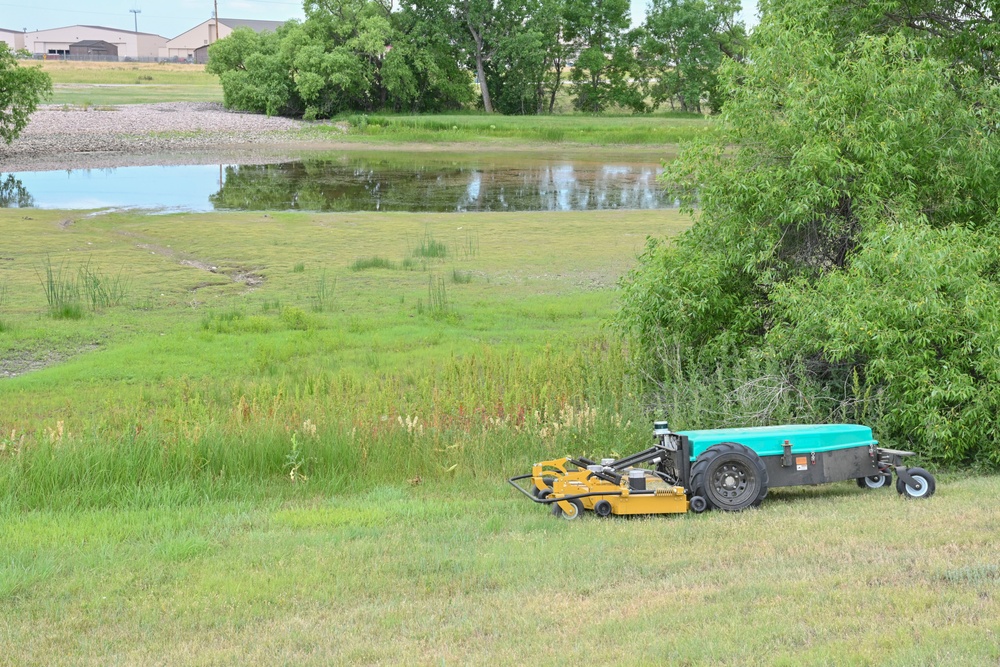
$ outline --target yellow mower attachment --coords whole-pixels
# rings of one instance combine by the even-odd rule
[[[599,464],[589,460],[564,457],[534,464],[531,474],[510,478],[509,483],[536,502],[553,506],[553,513],[568,519],[576,519],[587,509],[600,516],[619,515],[686,513],[690,506],[685,488],[671,483],[663,474],[653,470],[630,466],[617,468],[609,458]],[[517,483],[530,477],[533,488],[530,492]]]

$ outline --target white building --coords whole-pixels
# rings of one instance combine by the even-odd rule
[[[25,33],[21,31],[11,30],[0,28],[0,42],[6,42],[12,52],[24,48],[24,39]]]
[[[159,59],[164,60],[194,60],[196,50],[228,36],[238,27],[247,27],[257,32],[276,31],[284,22],[278,21],[272,21],[218,18],[218,34],[216,34],[216,19],[210,19],[168,41],[159,51]]]
[[[153,34],[99,26],[75,25],[59,28],[29,32],[25,36],[25,47],[33,54],[45,56],[68,56],[70,44],[88,40],[103,41],[116,46],[119,58],[144,59],[157,59],[161,49],[168,41],[165,37]]]

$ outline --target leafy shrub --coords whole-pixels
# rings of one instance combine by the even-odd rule
[[[1000,467],[997,414],[1000,361],[998,297],[1000,293],[1000,138],[994,129],[1000,121],[1000,95],[975,47],[962,54],[961,43],[893,26],[889,14],[864,25],[858,16],[837,13],[841,0],[775,2],[755,32],[748,60],[722,69],[727,98],[720,133],[689,146],[664,174],[669,185],[690,207],[699,206],[696,224],[673,244],[652,240],[624,284],[623,306],[617,323],[634,337],[638,365],[656,387],[686,381],[709,387],[720,369],[761,366],[804,400],[780,418],[802,421],[844,418],[851,407],[878,395],[878,409],[863,414],[884,441],[919,450],[930,459],[949,464],[980,462]],[[745,378],[745,386],[761,385],[762,378]]]

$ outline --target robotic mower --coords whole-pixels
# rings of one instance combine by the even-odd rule
[[[622,459],[562,458],[535,464],[531,473],[510,478],[509,483],[536,502],[552,506],[554,514],[575,520],[587,509],[600,516],[700,512],[710,509],[737,511],[760,505],[770,488],[831,483],[855,478],[860,488],[875,489],[891,486],[894,471],[896,491],[906,498],[929,498],[935,491],[935,478],[923,468],[902,466],[902,459],[915,453],[879,447],[869,427],[851,424],[795,425],[672,432],[666,422],[654,422],[654,446]],[[529,489],[519,483],[531,479]]]

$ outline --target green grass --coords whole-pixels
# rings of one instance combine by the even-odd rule
[[[373,485],[348,497],[309,492],[312,480],[265,487],[255,495],[224,501],[204,501],[182,488],[164,488],[158,496],[120,509],[50,510],[0,515],[0,640],[6,665],[275,664],[564,665],[575,661],[601,665],[993,665],[1000,659],[997,637],[1000,600],[994,543],[996,510],[987,500],[1000,493],[998,478],[942,478],[938,494],[928,502],[906,502],[891,491],[862,491],[849,484],[774,493],[759,511],[600,521],[591,515],[573,523],[555,519],[505,486],[498,469],[474,482]]]
[[[359,258],[351,264],[352,271],[361,271],[373,269],[381,269],[394,270],[398,268],[397,263],[383,257],[377,256],[370,256],[372,257]]]
[[[221,87],[213,86],[162,85],[156,84],[132,85],[99,85],[77,84],[67,85],[55,84],[53,95],[47,102],[51,104],[68,105],[84,108],[128,104],[140,104],[166,102],[222,102]]]
[[[205,72],[204,66],[175,64],[44,61],[40,65],[53,79],[54,93],[47,103],[90,107],[112,105],[179,101],[202,102],[222,102],[222,89],[217,76]]]
[[[662,114],[639,116],[595,116],[580,114],[544,116],[501,116],[469,113],[469,114],[414,116],[376,115],[353,115],[338,124],[341,128],[347,126],[347,139],[419,143],[508,142],[558,144],[635,145],[652,145],[673,144],[692,139],[715,130],[713,120],[690,114]]]
[[[589,437],[612,438],[615,414],[639,407],[624,394],[624,355],[600,328],[614,306],[611,288],[650,234],[674,233],[687,223],[675,212],[645,211],[560,214],[275,214],[103,215],[60,228],[58,212],[32,211],[30,216],[0,211],[0,231],[19,240],[19,255],[0,266],[0,283],[7,286],[2,372],[49,366],[0,383],[0,433],[28,434],[28,444],[11,465],[0,464],[0,506],[36,507],[58,502],[101,506],[139,479],[152,484],[189,483],[228,494],[219,477],[237,486],[282,478],[292,438],[307,418],[319,427],[321,438],[299,440],[309,477],[330,489],[350,488],[363,479],[434,478],[450,470],[469,476]],[[34,269],[47,257],[68,276],[86,266],[106,277],[127,266],[128,302],[110,309],[87,309],[77,321],[48,318],[44,289]],[[433,239],[436,246],[459,248],[477,238],[479,252],[434,257],[426,271],[357,271],[349,257],[412,257],[412,238]],[[567,408],[586,405],[603,410],[596,432],[570,428],[557,438],[539,439],[538,432]],[[415,435],[399,425],[408,418],[419,418],[427,429]],[[66,431],[56,444],[51,433],[61,421]],[[477,281],[454,280],[475,270]],[[298,263],[310,270],[288,271]]]
[[[650,416],[625,363],[626,352],[602,326],[615,306],[614,284],[650,235],[677,234],[688,222],[676,212],[644,211],[530,214],[113,214],[81,218],[66,228],[58,211],[0,211],[0,234],[18,245],[0,265],[0,373],[23,373],[0,383],[0,665],[193,664],[548,664],[835,665],[996,665],[1000,608],[995,538],[1000,478],[940,474],[934,498],[910,503],[890,491],[861,491],[850,483],[772,492],[759,511],[620,520],[557,521],[503,482],[545,456],[620,454],[647,446]],[[83,267],[107,277],[125,267],[130,287],[119,306],[86,310],[79,320],[51,319],[38,269],[46,259],[75,277]],[[412,239],[428,236],[454,250],[418,271],[355,271],[355,257],[412,258]]]

